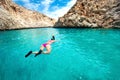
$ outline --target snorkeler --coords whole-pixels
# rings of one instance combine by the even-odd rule
[[[54,34],[51,39],[52,40],[50,40],[47,42],[41,45],[39,52],[34,52],[30,51],[24,56],[27,57],[31,54],[33,54],[31,53],[35,54],[35,57],[40,54],[42,53],[47,54],[49,54],[51,51],[51,45],[54,41],[55,43],[55,39]],[[44,49],[45,47],[47,51],[43,51]]]

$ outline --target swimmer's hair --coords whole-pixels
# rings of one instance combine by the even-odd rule
[[[55,36],[53,35],[51,39],[51,40],[55,40]]]

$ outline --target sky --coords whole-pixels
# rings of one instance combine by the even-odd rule
[[[58,17],[61,17],[68,12],[71,7],[76,3],[76,0],[13,0],[14,2],[28,9],[34,10],[44,14],[52,18],[58,19]]]

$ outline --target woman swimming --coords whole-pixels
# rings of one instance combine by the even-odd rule
[[[35,57],[40,54],[42,54],[40,53],[49,54],[51,51],[51,44],[56,41],[55,40],[54,34],[51,39],[52,40],[50,40],[47,42],[41,45],[39,52],[35,52],[29,51],[28,54],[25,55],[25,57],[28,57],[31,53],[35,54]],[[44,49],[45,47],[47,51],[43,51]]]

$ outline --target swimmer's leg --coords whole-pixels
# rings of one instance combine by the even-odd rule
[[[29,51],[25,56],[26,57],[28,57],[32,52],[33,51]]]
[[[43,52],[45,54],[49,54],[51,51],[51,46],[49,45],[47,45],[46,48],[47,51]]]
[[[35,57],[43,52],[41,51],[43,50],[38,50],[40,51],[36,54],[35,54],[34,58]]]
[[[36,53],[34,57],[35,57],[42,53],[42,52],[44,48],[44,46],[42,44],[39,51],[37,54]]]

